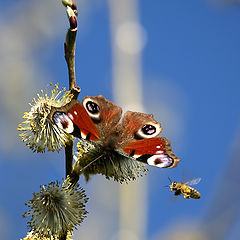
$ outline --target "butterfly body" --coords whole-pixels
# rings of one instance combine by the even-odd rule
[[[152,115],[136,112],[127,111],[122,118],[122,109],[100,95],[96,97],[85,97],[80,104],[78,100],[73,100],[66,105],[60,108],[53,108],[49,118],[60,128],[78,138],[95,146],[95,150],[90,150],[95,153],[94,158],[99,157],[98,162],[109,160],[116,170],[117,165],[122,166],[124,161],[128,162],[138,160],[136,161],[163,168],[171,168],[177,166],[179,159],[173,154],[170,143],[166,138],[158,137],[158,136],[161,131],[161,126],[158,122],[154,120]]]

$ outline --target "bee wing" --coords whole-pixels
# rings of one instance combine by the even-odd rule
[[[200,177],[198,178],[196,178],[189,181],[185,182],[186,185],[195,185],[199,183],[201,179]]]

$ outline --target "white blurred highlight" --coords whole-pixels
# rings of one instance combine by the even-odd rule
[[[140,53],[143,49],[147,41],[147,35],[145,30],[139,23],[133,22],[126,22],[121,24],[118,28],[116,32],[115,40],[117,44],[118,47],[127,54],[135,54]]]
[[[115,101],[124,109],[143,112],[142,101],[142,84],[141,61],[141,52],[146,42],[146,34],[139,22],[138,15],[138,0],[109,0],[110,12],[111,34],[113,58],[113,93]]]
[[[114,98],[117,104],[121,106],[124,110],[128,110],[144,112],[142,102],[142,83],[141,60],[141,52],[146,42],[146,33],[141,26],[139,22],[138,11],[138,0],[109,0],[112,43],[113,55],[113,86]],[[124,184],[119,187],[120,200],[119,211],[120,218],[119,229],[114,238],[112,239],[121,240],[139,240],[146,239],[146,219],[147,203],[146,190],[147,178],[139,178],[138,180],[127,185]]]
[[[127,230],[129,229],[124,230],[126,229],[122,229],[122,230],[118,232],[115,236],[112,236],[114,237],[110,239],[113,240],[118,240],[123,239],[134,240],[138,240],[139,238],[139,236],[135,233],[137,232],[132,231]]]

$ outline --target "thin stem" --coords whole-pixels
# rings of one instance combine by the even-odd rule
[[[67,65],[68,69],[69,81],[69,88],[72,92],[76,100],[81,89],[77,86],[76,82],[75,65],[75,52],[77,28],[77,14],[76,5],[72,0],[72,5],[70,6],[66,6],[67,10],[67,13],[69,20],[70,27],[67,32],[66,35],[65,43],[64,44],[65,58]],[[73,160],[73,141],[69,141],[65,148],[66,173],[66,177],[72,172]]]
[[[65,175],[67,179],[67,176],[71,174],[73,166],[73,142],[72,140],[68,142],[65,148],[65,167],[66,171]]]
[[[69,88],[73,94],[74,95],[73,99],[77,99],[78,95],[80,92],[80,87],[78,87],[76,83],[75,64],[75,51],[77,28],[77,13],[76,4],[72,1],[71,5],[65,5],[63,1],[63,3],[67,10],[67,14],[69,19],[70,28],[68,30],[66,34],[66,37],[64,45],[65,58],[67,65],[68,69],[69,81]],[[73,142],[71,139],[67,144],[65,148],[65,154],[66,178],[72,172],[73,164]],[[59,239],[64,240],[66,240],[67,236],[67,231],[59,236]]]
[[[69,76],[69,88],[72,89],[76,86],[75,66],[75,47],[76,31],[71,31],[69,28],[66,36],[66,40],[64,45],[65,55],[65,59],[67,63]]]
[[[81,89],[77,86],[76,82],[75,65],[75,47],[76,43],[77,25],[76,10],[71,9],[68,5],[67,8],[67,15],[68,13],[70,27],[67,32],[65,42],[64,44],[65,58],[67,64],[69,77],[69,88],[72,92],[74,96],[74,97],[76,100]]]

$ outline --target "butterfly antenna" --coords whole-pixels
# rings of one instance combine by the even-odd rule
[[[71,185],[70,183],[69,188],[73,187],[78,182],[80,174],[88,167],[102,157],[105,154],[102,154],[96,158],[89,163],[79,170],[77,170],[73,168],[73,169],[70,175],[69,174],[69,178]],[[74,166],[74,168],[77,163],[78,162],[76,162]]]
[[[102,154],[96,158],[86,165],[81,169],[80,168],[80,172],[84,171],[85,169],[95,162],[99,159],[104,155],[104,153]]]
[[[169,176],[168,178],[170,182],[171,184],[172,182],[172,181]]]
[[[115,173],[117,174],[117,169],[110,155],[109,154],[109,158],[114,168]]]

